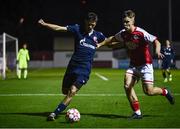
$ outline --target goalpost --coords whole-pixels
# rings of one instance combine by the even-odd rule
[[[2,79],[6,79],[7,73],[7,71],[14,71],[14,69],[17,73],[18,67],[16,64],[16,57],[18,53],[18,38],[12,36],[6,33],[2,33],[4,34],[0,35],[0,74],[2,77]]]

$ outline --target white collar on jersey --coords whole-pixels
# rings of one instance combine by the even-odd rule
[[[88,34],[89,36],[93,34],[94,30],[93,28]]]

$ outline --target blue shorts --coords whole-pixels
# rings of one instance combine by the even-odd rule
[[[62,88],[69,88],[73,85],[74,85],[79,89],[85,84],[86,84],[89,79],[89,77],[91,69],[91,63],[87,62],[83,62],[83,64],[81,61],[81,63],[73,61],[70,61],[70,62],[67,69],[65,74],[63,80]]]
[[[72,74],[65,74],[64,79],[63,77],[63,81],[62,88],[68,88],[68,89],[73,85],[74,85],[79,89],[85,84],[87,83],[88,79],[88,77],[82,75]]]
[[[171,66],[171,61],[169,60],[165,60],[163,61],[162,62],[162,69],[169,69]]]

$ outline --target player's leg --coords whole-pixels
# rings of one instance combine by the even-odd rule
[[[154,87],[153,84],[154,79],[153,76],[153,66],[149,64],[147,65],[146,65],[142,68],[141,73],[142,77],[142,81],[144,93],[150,96],[158,95],[162,95],[166,97],[171,104],[174,104],[174,98],[171,93],[167,88]]]
[[[78,75],[70,75],[72,76],[67,77],[69,76],[65,76],[63,80],[63,84],[62,88],[63,86],[62,90],[65,95],[66,93],[66,96],[64,98],[57,107],[54,112],[49,115],[47,120],[52,121],[53,119],[54,121],[56,117],[62,112],[63,112],[70,103],[72,99],[82,86],[83,85],[87,82],[83,80],[86,80],[86,78],[82,79],[84,78]],[[68,86],[71,85],[70,87]]]
[[[21,75],[23,68],[23,64],[21,60],[19,60],[18,67],[17,75],[18,79],[21,79]]]
[[[171,91],[166,88],[163,88],[155,87],[151,84],[144,84],[143,87],[145,93],[150,96],[158,95],[162,95],[165,96],[170,103],[171,104],[173,105],[175,102],[175,100],[171,92],[169,92]]]
[[[65,99],[68,94],[68,93],[70,89],[71,85],[73,85],[74,80],[72,75],[70,74],[68,74],[66,73],[63,78],[62,87],[62,93],[65,95],[67,95],[63,98]],[[58,115],[66,109],[67,105],[64,104],[62,100],[59,105],[58,105],[54,111],[55,112],[50,113],[50,114],[47,119],[49,121],[54,121]]]
[[[18,79],[21,79],[21,72],[22,70],[19,66],[17,73]]]
[[[168,81],[172,81],[172,76],[170,71],[171,65],[171,60],[167,60],[166,63],[166,67],[165,68],[167,75],[167,77]]]
[[[164,80],[164,82],[168,82],[169,78],[169,74],[170,76],[169,71],[168,73],[171,63],[172,62],[165,60],[167,61],[163,61],[162,66],[162,72]]]
[[[57,107],[54,111],[55,112],[53,112],[48,116],[47,120],[50,121],[54,121],[58,115],[66,109],[66,108],[70,103],[73,97],[78,91],[79,89],[74,85],[72,85],[68,92],[68,93],[65,97]]]
[[[160,95],[161,95],[166,92],[168,92],[166,90],[158,87],[154,87],[153,84],[144,83],[143,86],[144,93],[149,96]]]
[[[24,79],[27,79],[27,75],[28,73],[27,68],[24,68]]]
[[[141,119],[142,117],[140,109],[140,107],[138,99],[133,87],[134,87],[134,86],[137,81],[137,76],[136,78],[133,74],[133,70],[132,72],[129,68],[126,72],[124,80],[124,86],[126,93],[126,95],[129,101],[131,107],[134,112],[132,116],[130,117],[133,119]]]
[[[73,78],[72,76],[73,83],[71,87],[70,87],[66,96],[62,102],[65,106],[68,106],[70,103],[73,97],[74,95],[75,97],[75,95],[81,88],[85,83],[86,85],[87,79],[86,77],[82,75],[83,76],[79,75],[73,75]]]
[[[172,75],[170,70],[170,66],[167,70],[166,68],[166,71],[168,75],[168,80],[171,81],[172,81]]]
[[[27,69],[27,65],[28,67],[27,62],[23,62],[23,66],[24,74],[24,79],[28,78],[27,77],[28,72]]]
[[[66,108],[70,103],[73,97],[73,95],[74,97],[77,92],[78,92],[79,88],[76,87],[78,86],[72,85],[68,91],[67,95],[66,95],[59,105],[57,107],[54,112],[57,116],[58,115],[66,109]]]
[[[166,70],[164,69],[162,69],[162,75],[164,79],[164,82],[167,82],[168,81],[166,73]]]

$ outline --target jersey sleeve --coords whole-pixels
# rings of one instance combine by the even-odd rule
[[[98,37],[98,43],[99,43],[105,40],[106,38],[103,33],[99,32]]]
[[[29,51],[27,49],[27,56],[26,54],[27,60],[28,62],[30,59],[29,55]]]
[[[21,48],[18,52],[16,60],[19,61],[20,57],[20,54]]]
[[[73,25],[68,25],[66,26],[68,31],[73,33],[77,32],[78,28],[79,30],[79,25],[77,24]]]
[[[124,41],[121,35],[123,31],[122,29],[121,31],[116,34],[115,35],[115,39],[120,42],[123,42]]]
[[[144,31],[143,34],[144,32],[144,37],[145,41],[152,43],[157,39],[157,37],[153,35],[148,33],[149,32]]]

